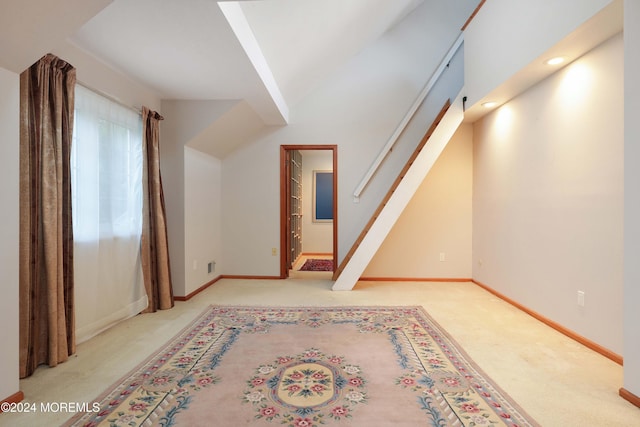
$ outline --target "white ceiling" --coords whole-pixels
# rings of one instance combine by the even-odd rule
[[[49,52],[54,44],[72,35],[74,31],[110,3],[111,0],[96,0],[92,1],[80,0],[0,0],[0,66],[13,72],[20,73],[44,55]],[[55,25],[48,24],[55,21]]]
[[[255,71],[240,45],[216,2],[209,0],[115,0],[83,26],[71,37],[71,41],[109,65],[154,89],[165,99],[243,99],[261,90]]]
[[[422,0],[301,0],[281,0],[277,1],[250,1],[242,2],[242,9],[260,45],[275,78],[288,105],[294,105],[316,84],[339,64],[347,60],[363,48],[367,44],[377,38],[422,2]]]
[[[72,35],[71,41],[100,60],[154,89],[165,99],[245,99],[268,124],[285,124],[286,109],[299,101],[316,85],[339,65],[357,53],[420,4],[423,0],[271,0],[227,2],[221,7],[235,6],[243,14],[263,58],[274,81],[269,81],[256,64],[256,52],[246,50],[242,35],[234,31],[234,23],[227,19],[218,2],[211,0],[115,0]],[[282,95],[284,105],[278,103],[278,94]]]
[[[170,100],[229,101],[229,116],[211,125],[195,146],[215,156],[223,157],[260,130],[261,126],[286,124],[289,110],[332,73],[419,6],[428,4],[423,0],[248,0],[244,1],[184,0],[2,0],[0,7],[0,67],[19,73],[60,43],[68,40],[97,59],[155,91],[160,98]],[[604,13],[592,20],[553,49],[571,50],[577,56],[622,28],[622,1],[617,1]],[[487,97],[506,100],[543,78],[550,70],[539,71],[540,61],[532,61],[539,68],[527,67]],[[475,121],[485,112],[477,104],[466,110],[466,120]],[[235,135],[233,145],[228,142],[230,133]]]

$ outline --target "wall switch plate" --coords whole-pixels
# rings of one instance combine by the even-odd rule
[[[277,248],[273,247],[271,252],[272,256],[277,256]]]
[[[583,307],[585,306],[585,292],[583,291],[578,291],[577,294],[577,300],[578,306]]]
[[[446,257],[445,253],[441,252],[439,256],[439,260],[442,262],[446,261]]]

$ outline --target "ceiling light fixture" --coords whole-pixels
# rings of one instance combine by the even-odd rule
[[[566,60],[565,59],[564,57],[553,57],[555,58],[548,59],[545,63],[548,65],[557,65],[562,63]]]
[[[487,108],[491,108],[497,105],[497,102],[493,101],[488,101],[490,102],[485,102],[481,104],[483,107]]]

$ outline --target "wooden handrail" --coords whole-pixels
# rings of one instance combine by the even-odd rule
[[[451,105],[451,101],[448,99],[440,111],[401,171],[374,213],[338,267],[334,272],[333,276],[333,280],[337,280],[338,277],[342,272],[355,253],[360,244],[369,231],[408,171],[424,147],[431,136]]]
[[[464,39],[462,32],[449,49],[449,50],[431,77],[413,103],[373,163],[353,193],[354,201],[359,201],[360,196],[388,154],[393,148],[399,137],[424,101],[426,97],[448,66],[451,60],[462,44]]]
[[[484,4],[485,4],[486,0],[481,0],[477,7],[475,9],[462,27],[460,31],[465,31],[467,27],[471,22],[476,15]]]

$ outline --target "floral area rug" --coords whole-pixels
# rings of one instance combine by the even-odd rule
[[[307,259],[300,269],[300,271],[333,271],[333,260],[329,259]]]
[[[66,424],[76,426],[213,426],[314,427],[323,426],[538,426],[535,422],[486,376],[421,307],[272,308],[212,306],[168,344],[97,399],[101,406],[98,412],[78,414]]]

